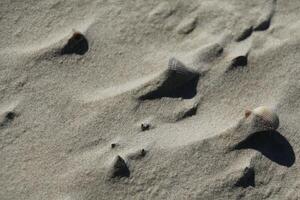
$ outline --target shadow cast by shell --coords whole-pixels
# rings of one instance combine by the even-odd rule
[[[154,86],[158,81],[159,85],[155,87],[150,91],[138,98],[141,100],[147,100],[160,99],[163,97],[176,98],[191,99],[196,96],[197,92],[197,87],[199,79],[200,74],[193,70],[188,68],[182,63],[178,60],[174,58],[171,58],[168,64],[169,68],[165,71],[159,79],[154,81],[155,82]]]
[[[244,140],[237,144],[237,145],[233,148],[237,150],[248,149],[253,149],[258,151],[264,155],[266,157],[272,161],[278,163],[276,164],[282,165],[287,167],[291,167],[295,162],[295,154],[293,148],[286,138],[283,136],[278,132],[274,130],[270,130],[272,131],[265,131],[253,133]]]
[[[75,54],[82,55],[86,53],[88,51],[89,47],[88,41],[84,35],[78,32],[75,32],[72,37],[68,40],[67,44],[62,48],[60,53],[61,55],[68,54]]]

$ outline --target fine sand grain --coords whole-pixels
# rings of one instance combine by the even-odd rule
[[[294,0],[175,0],[85,0],[39,0],[13,1],[1,0],[0,5],[0,200],[39,199],[64,200],[140,199],[285,199],[300,200],[300,53],[300,0]]]

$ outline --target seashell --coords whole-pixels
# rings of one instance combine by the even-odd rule
[[[265,106],[260,106],[251,111],[250,110],[246,110],[245,113],[245,117],[248,118],[252,113],[253,115],[253,119],[256,126],[269,128],[275,130],[279,127],[279,118],[278,116],[273,109],[270,108]]]
[[[172,56],[169,60],[168,64],[168,68],[167,73],[170,74],[176,74],[188,77],[191,79],[198,75],[198,72],[193,69],[187,67],[187,66],[177,59],[173,57]]]

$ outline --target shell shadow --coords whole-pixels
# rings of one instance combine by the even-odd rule
[[[291,167],[295,162],[295,154],[293,149],[287,139],[278,132],[273,130],[274,131],[266,131],[253,133],[244,140],[237,144],[234,149],[238,150],[245,149],[253,149],[258,151],[264,155],[264,156],[280,165],[286,166],[287,167]]]
[[[162,97],[177,98],[188,99],[192,99],[197,93],[197,87],[200,76],[198,72],[186,67],[185,65],[175,58],[174,57],[169,60],[168,69],[162,73],[159,79],[153,80],[153,85],[158,85],[153,89],[145,94],[139,97],[140,100],[146,100],[161,99]]]
[[[176,84],[183,82],[180,78],[180,77],[176,77],[171,80],[169,80],[165,81],[163,85],[161,86],[156,90],[145,95],[139,98],[142,100],[148,100],[159,99],[163,97],[176,98],[191,99],[196,96],[197,92],[197,85],[200,77],[196,77],[189,81],[183,84],[176,87]]]
[[[68,40],[67,44],[61,49],[61,55],[68,54],[75,54],[82,55],[86,53],[88,51],[89,47],[88,41],[84,35],[78,32],[75,32],[72,37]]]

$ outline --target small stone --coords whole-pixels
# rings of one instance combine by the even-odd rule
[[[141,155],[140,153],[141,157],[143,157],[147,154],[146,153],[145,149],[142,149],[141,151]]]
[[[142,123],[141,126],[141,130],[144,131],[151,129],[150,128],[150,124],[146,123]]]

